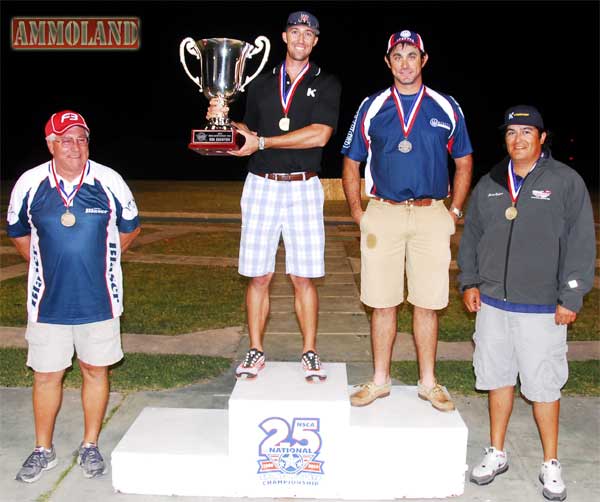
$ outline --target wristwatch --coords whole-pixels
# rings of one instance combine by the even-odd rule
[[[262,136],[258,138],[258,150],[262,150],[261,151],[265,149],[265,137],[262,137]]]
[[[455,207],[451,207],[450,210],[450,211],[456,215],[458,219],[462,218],[464,213],[459,209]]]

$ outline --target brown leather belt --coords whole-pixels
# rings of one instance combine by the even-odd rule
[[[416,207],[431,206],[437,199],[426,198],[422,199],[410,199],[399,202],[378,197],[374,197],[375,200],[395,205],[418,206]]]
[[[318,175],[318,173],[314,172],[303,172],[301,173],[288,174],[284,173],[253,173],[258,176],[277,181],[304,181],[309,179]]]

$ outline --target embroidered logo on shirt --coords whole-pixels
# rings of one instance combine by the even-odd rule
[[[532,199],[543,200],[550,200],[550,196],[552,192],[549,190],[532,190]]]
[[[108,210],[99,208],[86,208],[85,211],[86,214],[104,214],[108,213]]]
[[[430,125],[433,127],[440,127],[444,128],[448,130],[451,130],[451,125],[447,123],[441,121],[435,118],[432,118],[430,121]]]
[[[316,89],[313,89],[309,87],[307,90],[307,94],[305,95],[315,98]]]
[[[494,193],[488,193],[488,197],[496,197],[501,196],[505,193],[501,192],[496,192]]]

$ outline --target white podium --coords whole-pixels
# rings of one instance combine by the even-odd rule
[[[228,410],[213,410],[166,408],[144,408],[111,454],[113,489],[125,493],[146,494],[273,498],[287,497],[345,499],[439,498],[462,495],[464,489],[468,431],[458,411],[441,413],[417,397],[416,386],[394,386],[389,397],[362,408],[350,407],[345,363],[324,364],[329,378],[323,383],[306,384],[299,363],[269,362],[256,380],[238,380],[230,397]]]

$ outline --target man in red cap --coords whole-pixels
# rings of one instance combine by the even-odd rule
[[[20,253],[29,263],[27,300],[28,322],[26,333],[28,344],[27,366],[34,370],[33,399],[36,443],[34,449],[17,474],[16,480],[29,483],[38,480],[44,471],[55,467],[58,461],[52,441],[55,421],[62,399],[62,380],[76,350],[82,377],[82,402],[84,414],[84,436],[78,451],[78,461],[85,477],[91,478],[105,473],[107,469],[97,443],[109,396],[108,367],[122,359],[119,318],[123,310],[123,292],[120,256],[140,232],[137,208],[130,190],[120,175],[113,170],[89,159],[89,127],[81,114],[68,110],[52,114],[45,127],[46,142],[53,159],[25,172],[13,187],[7,215],[7,233]]]

